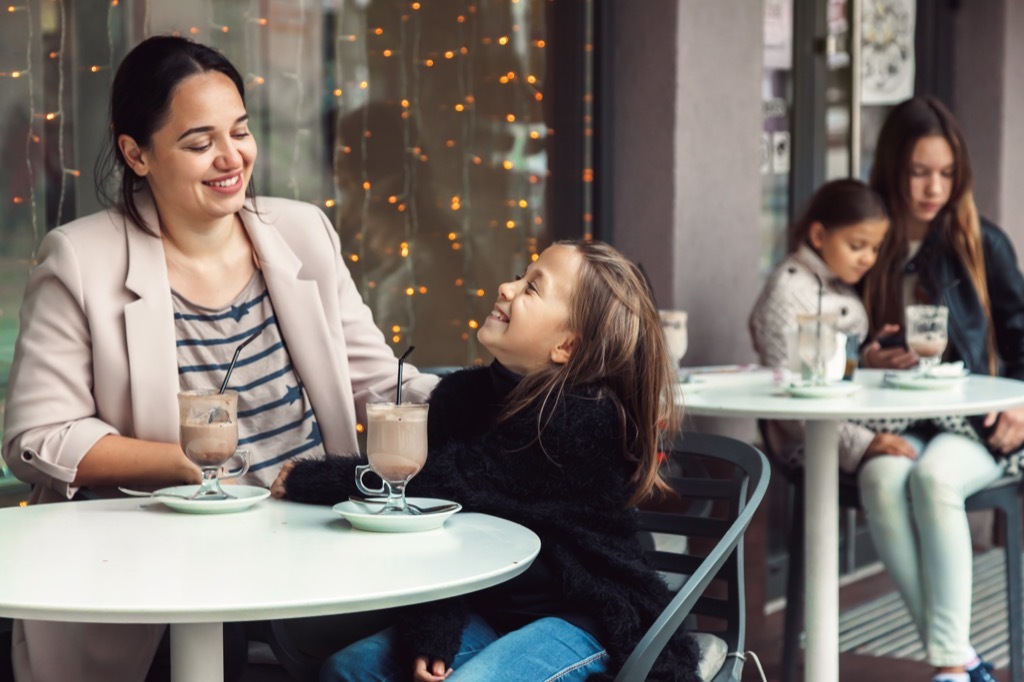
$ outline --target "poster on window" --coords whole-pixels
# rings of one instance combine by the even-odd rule
[[[915,0],[864,0],[861,5],[862,104],[867,105],[894,104],[913,96],[915,70],[914,39],[916,15],[915,10]]]
[[[793,23],[792,16],[792,0],[765,0],[764,9],[764,69],[789,70],[792,66]]]

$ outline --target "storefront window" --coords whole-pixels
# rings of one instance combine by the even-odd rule
[[[71,0],[21,0],[0,12],[0,156],[0,410],[5,396],[22,293],[41,238],[47,230],[100,208],[94,196],[93,165],[101,149],[107,114],[106,93],[120,57],[147,35],[175,33],[212,45],[229,57],[245,77],[251,125],[261,150],[255,177],[257,192],[312,202],[322,208],[340,232],[343,256],[387,341],[399,350],[415,344],[418,365],[467,365],[489,361],[474,333],[492,307],[498,284],[519,272],[553,239],[548,222],[552,194],[548,182],[553,134],[551,73],[555,49],[592,53],[582,45],[554,45],[550,29],[553,3],[542,0],[217,0],[109,0],[103,3]],[[574,94],[580,103],[591,101],[586,92]],[[585,137],[582,115],[577,133]]]

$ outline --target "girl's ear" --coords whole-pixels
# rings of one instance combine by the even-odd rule
[[[552,362],[556,364],[564,364],[568,362],[574,350],[577,338],[575,334],[567,334],[558,345],[551,350],[550,357]]]
[[[148,167],[143,155],[143,150],[131,136],[125,135],[120,135],[117,140],[118,147],[127,164],[135,174],[141,177],[145,176],[148,172]]]
[[[821,222],[816,221],[811,223],[808,232],[808,240],[814,249],[819,250],[823,247],[825,238],[826,230]]]

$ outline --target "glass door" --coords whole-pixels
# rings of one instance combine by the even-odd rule
[[[884,118],[895,104],[918,93],[932,93],[950,105],[952,100],[954,23],[958,0],[919,2],[915,0],[764,0],[764,55],[762,85],[763,114],[761,171],[763,180],[760,231],[762,277],[766,277],[786,253],[786,230],[794,215],[824,181],[844,177],[868,178],[874,156],[874,147]],[[782,477],[775,477],[765,504],[769,514],[767,546],[767,600],[783,595],[787,557],[785,543],[789,517],[789,488]],[[874,551],[862,521],[853,512],[842,519],[841,571],[848,576],[875,561]]]

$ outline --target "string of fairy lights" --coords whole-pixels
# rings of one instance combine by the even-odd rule
[[[0,9],[0,34],[8,41],[24,35],[26,43],[24,63],[0,64],[0,101],[17,102],[29,116],[25,153],[26,192],[4,198],[13,205],[28,203],[34,256],[42,231],[73,218],[67,206],[69,181],[80,192],[91,192],[91,159],[74,159],[74,136],[95,134],[73,125],[85,106],[107,110],[103,96],[118,57],[144,36],[132,33],[178,33],[224,50],[245,76],[250,113],[262,152],[257,171],[260,193],[292,197],[322,206],[342,234],[343,254],[388,341],[398,349],[415,343],[419,364],[460,365],[483,361],[474,335],[497,295],[497,286],[537,258],[546,241],[543,196],[547,179],[545,141],[551,134],[540,107],[544,97],[544,0],[417,0],[393,3],[291,0],[179,0],[172,10],[151,0],[108,0],[106,23],[108,62],[83,65],[66,53],[68,46],[96,37],[71,35],[65,2],[26,0]],[[401,136],[401,162],[384,174],[374,167],[384,159],[388,134]],[[61,182],[41,182],[46,152],[56,156]],[[103,72],[108,80],[84,98],[83,74]],[[359,140],[343,139],[345,117],[358,121]],[[56,212],[43,212],[36,201],[57,191]],[[379,114],[394,109],[401,117],[397,134]],[[351,186],[341,186],[340,172],[356,159]],[[55,60],[56,84],[44,66],[44,59]],[[39,96],[55,86],[56,100]],[[290,140],[290,154],[282,151],[281,140]]]

